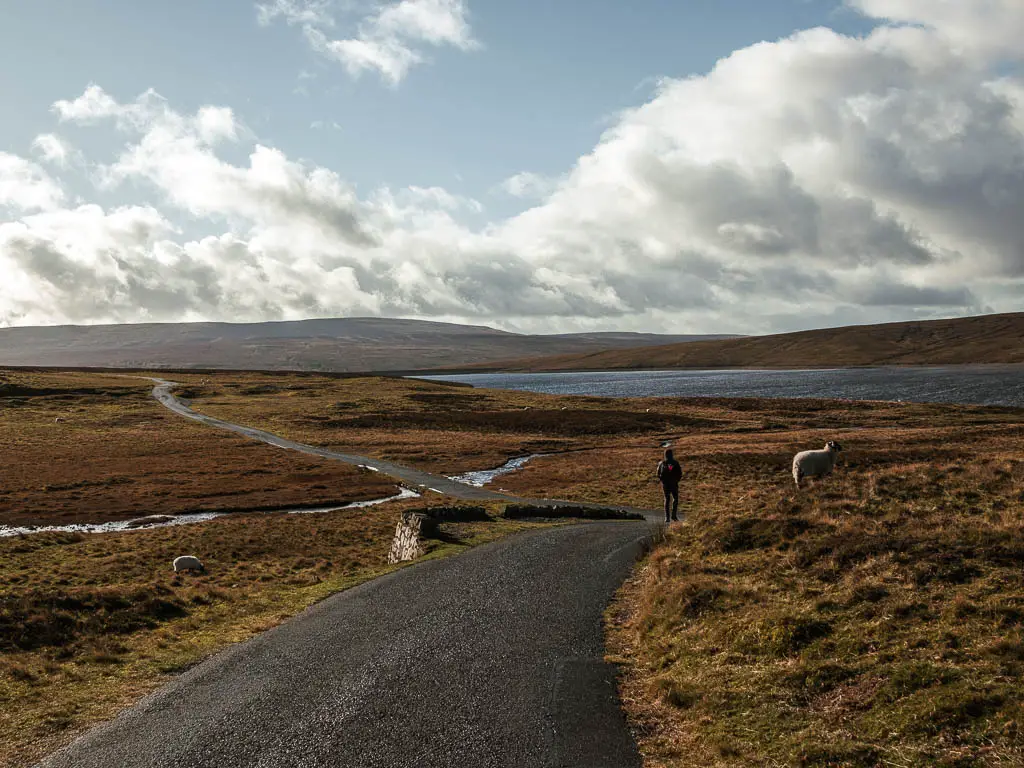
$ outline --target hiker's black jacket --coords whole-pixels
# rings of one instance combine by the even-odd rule
[[[680,463],[675,459],[670,460],[664,460],[659,463],[657,469],[657,475],[662,484],[668,486],[674,486],[678,485],[682,477],[682,471]]]

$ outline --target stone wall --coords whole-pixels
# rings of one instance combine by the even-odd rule
[[[487,512],[486,508],[477,506],[437,506],[413,510],[438,521],[459,522],[487,521],[491,519]]]
[[[454,507],[439,507],[411,509],[403,513],[397,525],[394,539],[388,557],[388,563],[392,564],[414,560],[425,553],[424,541],[438,536],[440,522],[460,522],[485,521],[490,519],[485,508],[464,506]]]
[[[638,512],[627,509],[612,507],[605,507],[598,505],[578,505],[554,503],[550,504],[510,504],[505,507],[503,516],[508,519],[539,518],[547,519],[562,518],[572,518],[592,520],[645,520],[644,516]]]

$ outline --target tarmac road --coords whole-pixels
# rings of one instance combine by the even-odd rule
[[[615,522],[561,527],[517,535],[452,558],[420,563],[329,598],[279,627],[213,657],[109,723],[93,731],[41,764],[49,768],[318,768],[322,766],[362,768],[491,768],[632,768],[641,763],[618,702],[613,667],[603,661],[602,612],[628,572],[652,526],[645,522]]]

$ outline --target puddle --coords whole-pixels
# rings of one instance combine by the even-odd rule
[[[470,472],[456,476],[450,476],[448,479],[459,483],[476,487],[482,487],[494,481],[497,477],[517,471],[523,467],[532,460],[547,455],[545,454],[537,454],[515,458],[498,468],[487,470]]]
[[[0,525],[0,538],[48,532],[63,532],[96,534],[155,529],[163,527],[186,525],[205,522],[221,517],[239,514],[257,514],[261,512],[228,512],[224,513],[201,513],[172,516],[157,515],[130,520],[96,524],[71,524],[64,526],[17,527]],[[269,510],[262,512],[269,514],[321,514],[346,510],[367,508],[390,502],[420,497],[419,493],[403,487],[398,494],[384,498],[358,502],[340,506],[304,509],[289,509]]]

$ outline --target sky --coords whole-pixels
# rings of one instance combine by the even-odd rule
[[[126,0],[0,0],[0,326],[213,320],[241,322],[347,316],[403,317],[480,324],[523,332],[626,330],[683,333],[751,333],[1024,310],[1024,4],[1017,0],[636,0],[180,0],[175,3],[133,3]]]

